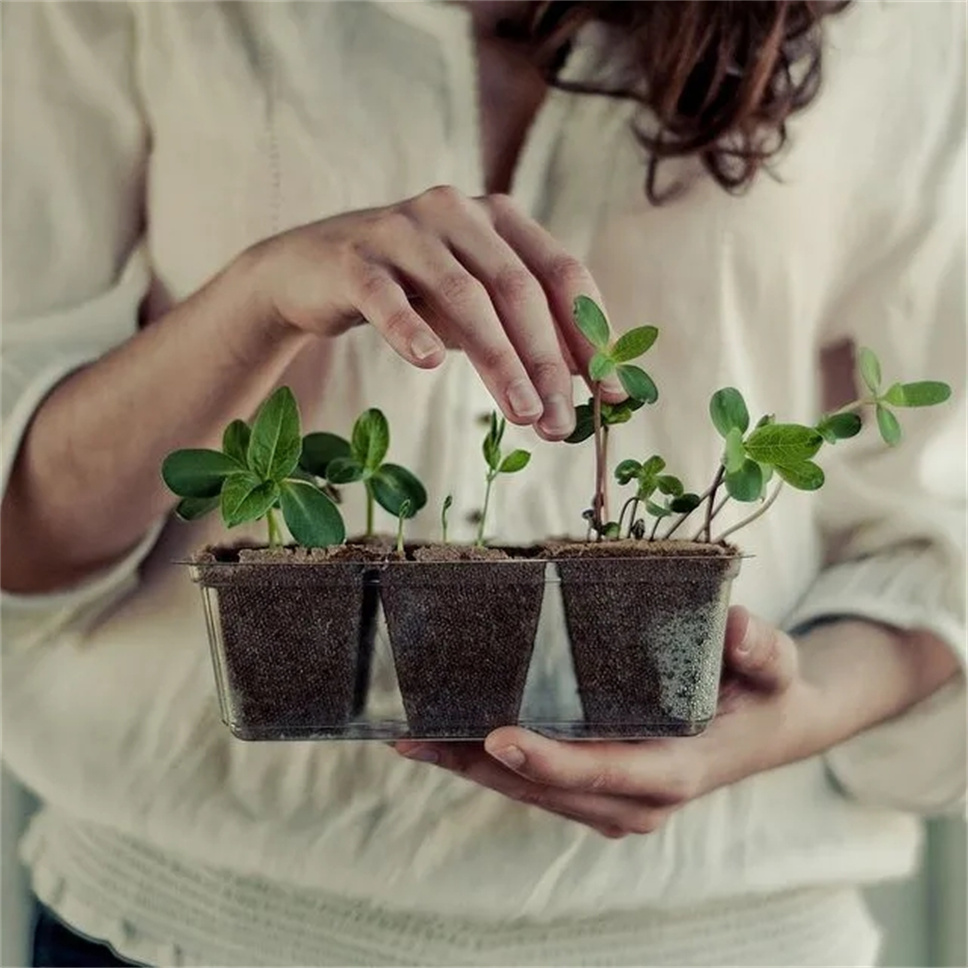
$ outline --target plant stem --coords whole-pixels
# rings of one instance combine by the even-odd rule
[[[678,529],[702,504],[710,495],[712,489],[710,486],[700,497],[700,503],[691,511],[681,513],[672,526],[663,536],[661,540],[668,540]]]
[[[629,507],[637,504],[637,497],[633,496],[626,500],[622,508],[617,522],[619,527],[620,533],[625,514]],[[634,523],[634,509],[633,512],[628,534],[631,535],[631,528]]]
[[[476,547],[484,547],[485,543],[484,534],[488,510],[492,484],[496,475],[494,472],[488,472],[486,479],[486,487],[483,507],[478,527],[476,542]]]
[[[373,537],[374,533],[374,521],[375,499],[368,481],[366,484],[366,522],[365,537]]]
[[[601,384],[597,381],[594,386],[593,397],[593,423],[596,459],[596,471],[594,504],[593,508],[595,529],[600,540],[607,517],[606,477],[607,472],[606,455],[607,440],[606,431],[602,424],[602,411]]]
[[[267,513],[266,517],[268,530],[268,540],[270,549],[281,545],[281,536],[276,514],[274,509],[270,509]]]
[[[715,519],[729,501],[731,499],[728,494],[723,496],[712,511],[712,513],[709,517],[710,522]],[[695,534],[691,540],[698,541],[701,539],[705,526]]]
[[[753,513],[734,525],[722,532],[716,539],[716,543],[720,543],[724,541],[726,537],[747,526],[765,513],[777,498],[783,487],[783,481],[779,480],[776,486],[768,499]]]
[[[860,409],[866,406],[872,406],[876,404],[876,399],[872,398],[860,398],[837,409],[826,415],[828,417],[850,412]]]
[[[397,540],[396,547],[397,552],[402,558],[404,555],[404,517],[402,513],[398,518]]]
[[[649,541],[654,541],[660,524],[663,518],[657,517],[655,521],[649,536]]]
[[[711,524],[716,493],[723,480],[725,473],[725,467],[721,464],[718,469],[712,485],[710,489],[707,501],[707,508],[704,528],[702,533],[704,533],[706,542],[711,541]]]

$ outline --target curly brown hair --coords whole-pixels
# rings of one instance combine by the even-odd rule
[[[822,20],[846,8],[852,0],[606,0],[542,0],[527,4],[518,18],[504,23],[502,33],[525,44],[551,85],[567,91],[633,100],[644,109],[634,127],[635,136],[648,153],[645,193],[654,204],[668,199],[676,190],[658,190],[656,173],[663,159],[695,156],[717,183],[730,192],[742,192],[786,143],[788,118],[813,100],[820,86],[822,61]],[[613,27],[628,55],[629,70],[612,86],[564,81],[556,75],[577,31],[592,20]]]

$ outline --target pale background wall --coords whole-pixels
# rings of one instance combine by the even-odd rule
[[[875,914],[888,929],[888,939],[880,964],[899,968],[967,968],[966,939],[966,858],[968,854],[965,824],[959,820],[930,823],[924,867],[920,876],[907,884],[883,886],[871,892],[871,905]],[[0,874],[0,967],[5,968],[23,968],[27,963],[27,936],[29,925],[29,910],[26,880],[16,857],[16,842],[32,803],[31,798],[4,773],[0,809]]]

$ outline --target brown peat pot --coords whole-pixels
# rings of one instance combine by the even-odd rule
[[[413,560],[387,563],[380,574],[380,592],[409,731],[411,737],[483,738],[492,728],[517,723],[544,594],[546,563],[540,560],[514,560],[500,550],[446,546],[417,549]]]
[[[550,549],[557,564],[576,677],[588,735],[627,737],[694,735],[703,731],[716,712],[723,646],[731,582],[740,570],[741,558],[735,547],[672,541],[648,543],[621,541],[563,545]]]
[[[377,604],[375,595],[366,596],[364,560],[341,560],[340,554],[295,552],[286,549],[268,550],[209,549],[192,560],[192,577],[202,588],[223,721],[238,738],[249,740],[284,740],[339,734],[364,703]]]

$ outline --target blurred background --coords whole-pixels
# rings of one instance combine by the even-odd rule
[[[871,891],[869,898],[872,911],[887,933],[879,964],[899,968],[964,968],[968,967],[966,872],[968,865],[968,842],[965,824],[960,818],[927,823],[924,861],[919,876],[906,883],[881,886]],[[31,797],[7,774],[3,774],[0,813],[0,846],[2,850],[0,898],[0,967],[5,968],[23,968],[27,963],[27,940],[30,923],[29,895],[24,872],[17,860],[17,841],[32,807]]]

